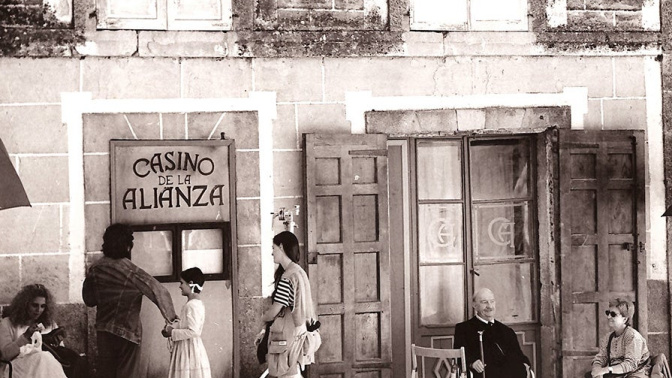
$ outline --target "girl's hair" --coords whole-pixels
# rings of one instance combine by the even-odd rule
[[[630,300],[619,298],[610,301],[609,304],[610,307],[614,307],[618,309],[620,313],[623,317],[627,317],[626,325],[632,326],[632,320],[635,310],[634,305]]]
[[[292,262],[298,263],[300,257],[299,244],[297,237],[291,232],[287,231],[283,231],[283,232],[276,234],[273,239],[273,244],[275,245],[282,246],[284,253],[289,257]],[[276,287],[285,269],[280,264],[275,272],[274,276],[274,280]]]
[[[133,242],[134,238],[132,229],[128,226],[124,224],[117,223],[108,227],[104,233],[102,249],[105,256],[113,259],[130,258],[130,250],[133,246]]]
[[[181,271],[180,276],[185,282],[199,285],[202,288],[204,284],[205,280],[204,274],[202,272],[198,267],[194,267]],[[192,291],[195,293],[199,293],[202,291],[196,287],[192,287]]]
[[[45,298],[46,304],[45,309],[37,321],[47,327],[53,324],[53,314],[54,308],[53,297],[50,291],[42,284],[31,284],[23,287],[12,300],[9,311],[9,318],[14,325],[27,325],[31,320],[28,312],[30,304],[35,298],[41,297]]]

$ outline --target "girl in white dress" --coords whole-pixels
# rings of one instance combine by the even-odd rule
[[[180,286],[181,294],[187,297],[189,301],[183,306],[178,323],[167,324],[161,334],[171,340],[171,357],[169,369],[169,378],[211,378],[211,371],[208,357],[201,338],[205,317],[205,309],[200,296],[205,281],[202,271],[195,266],[180,273]]]

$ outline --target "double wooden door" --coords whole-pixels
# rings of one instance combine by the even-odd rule
[[[525,353],[536,363],[538,377],[582,376],[598,346],[600,337],[607,332],[604,312],[610,299],[621,296],[636,302],[635,326],[646,336],[646,254],[644,244],[644,158],[641,132],[589,132],[562,130],[535,136],[501,136],[487,140],[440,141],[438,147],[464,151],[455,161],[467,160],[459,169],[443,169],[468,182],[422,187],[413,168],[399,162],[405,157],[394,148],[389,164],[396,180],[407,180],[416,201],[410,214],[388,207],[404,185],[388,182],[388,149],[385,135],[307,135],[305,139],[307,237],[306,246],[310,279],[321,322],[324,343],[311,370],[312,377],[404,377],[404,351],[411,346],[399,334],[410,333],[412,343],[451,348],[453,325],[471,316],[470,297],[474,288],[487,284],[498,293],[498,318],[513,326]],[[409,222],[417,235],[429,232],[437,239],[421,247],[417,237],[410,241],[410,287],[396,285],[406,279],[403,263],[399,264],[400,254],[390,255],[389,240],[402,241],[400,235],[403,222]],[[408,294],[410,301],[410,321],[394,322],[398,302]],[[446,157],[443,152],[435,154],[430,140],[425,161],[416,169],[425,169],[433,159]],[[479,180],[488,183],[502,166],[508,172],[497,182],[474,189]],[[467,239],[473,243],[458,254],[445,249]],[[418,224],[423,214],[435,212],[441,222],[428,221],[426,227]],[[417,158],[418,148],[408,139],[410,162]],[[431,180],[446,179],[436,173],[430,175]],[[508,153],[507,164],[497,160]],[[460,215],[450,212],[462,207]]]

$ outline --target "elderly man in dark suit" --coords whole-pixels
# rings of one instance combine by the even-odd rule
[[[523,354],[514,331],[499,321],[495,320],[496,304],[493,292],[485,287],[475,292],[471,302],[477,314],[469,320],[456,325],[454,348],[465,347],[467,365],[474,373],[474,378],[482,378],[484,370],[486,378],[525,378],[529,372],[530,360]],[[479,331],[483,331],[483,356],[481,356],[479,337]]]

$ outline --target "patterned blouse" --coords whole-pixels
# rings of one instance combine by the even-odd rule
[[[646,363],[650,356],[646,341],[641,334],[629,325],[620,336],[614,336],[611,341],[610,360],[607,364],[607,345],[609,341],[610,334],[607,334],[602,340],[598,354],[593,358],[592,366],[599,365],[600,367],[613,366],[621,366],[624,373],[633,372]]]

